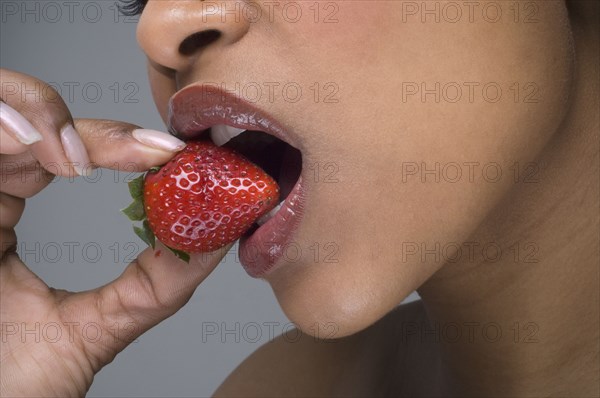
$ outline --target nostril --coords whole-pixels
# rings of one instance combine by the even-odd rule
[[[191,55],[197,51],[208,46],[219,39],[221,36],[221,32],[214,29],[210,29],[199,32],[193,34],[186,38],[181,44],[179,48],[180,54],[187,56]]]

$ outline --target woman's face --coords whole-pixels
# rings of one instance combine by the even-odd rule
[[[535,9],[535,23],[524,23],[531,10],[522,10],[518,17],[500,2],[469,4],[442,2],[350,1],[313,2],[269,1],[148,1],[138,27],[138,39],[149,60],[149,74],[157,107],[166,122],[169,117],[169,98],[185,86],[210,83],[230,90],[283,125],[288,141],[302,152],[303,211],[284,248],[269,248],[283,252],[275,267],[262,276],[270,283],[284,311],[304,332],[325,335],[327,329],[338,337],[359,331],[383,316],[451,259],[461,263],[470,261],[463,243],[471,237],[471,250],[481,250],[488,242],[478,242],[472,235],[509,190],[524,179],[525,166],[542,147],[559,122],[569,74],[568,60],[563,61],[569,36],[554,26],[564,26],[567,14],[558,2]],[[217,40],[193,40],[192,34],[210,30],[221,32]],[[510,199],[500,205],[510,209]]]

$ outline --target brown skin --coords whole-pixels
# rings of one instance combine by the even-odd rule
[[[565,3],[539,1],[538,24],[516,24],[507,17],[498,23],[423,23],[415,17],[403,22],[403,9],[398,2],[339,2],[338,23],[316,23],[309,16],[294,24],[285,20],[281,11],[252,23],[214,14],[197,1],[150,1],[142,14],[138,28],[138,41],[151,62],[150,79],[159,111],[166,118],[168,97],[179,88],[195,83],[224,82],[229,89],[254,83],[293,81],[303,88],[305,93],[297,103],[286,101],[278,90],[273,104],[267,94],[254,104],[272,114],[298,139],[306,170],[329,163],[337,166],[336,183],[326,183],[310,174],[304,181],[308,196],[305,215],[293,241],[303,249],[301,256],[266,276],[287,316],[307,333],[316,325],[335,322],[338,337],[355,333],[381,318],[443,266],[443,261],[422,261],[418,255],[399,262],[401,242],[420,244],[424,242],[464,242],[521,187],[508,177],[494,184],[483,180],[480,167],[474,183],[465,178],[456,183],[423,181],[416,175],[402,182],[401,171],[408,163],[424,164],[430,170],[437,164],[476,162],[482,166],[496,161],[508,176],[510,165],[531,163],[557,131],[566,114],[573,79],[571,37]],[[473,101],[456,102],[422,102],[417,95],[402,102],[403,83],[453,82],[500,83],[505,94],[496,104],[483,100],[480,87]],[[188,55],[177,52],[183,40],[202,29],[218,29],[223,34],[219,40]],[[513,82],[534,82],[539,88],[538,103],[515,102],[508,86]],[[338,103],[316,102],[309,87],[315,83],[334,82],[339,88]],[[330,242],[335,245],[337,263],[325,263],[325,254],[315,260],[313,245],[323,247]],[[172,69],[170,76],[159,73],[152,64]],[[304,15],[311,15],[310,2],[302,2]],[[268,3],[258,2],[268,13]],[[158,37],[157,31],[169,32]]]
[[[295,344],[280,338],[262,347],[237,368],[216,392],[215,396],[441,396],[554,396],[591,397],[600,395],[598,262],[599,254],[599,181],[598,142],[600,129],[598,112],[599,30],[600,4],[592,2],[569,3],[576,55],[570,97],[562,125],[551,134],[545,147],[534,159],[540,166],[538,183],[514,186],[470,235],[469,242],[494,242],[512,255],[504,261],[488,262],[481,256],[444,266],[418,289],[423,302],[399,307],[373,326],[356,335],[325,344],[304,338]],[[527,263],[523,256],[515,263],[511,246],[516,242],[534,242],[539,250],[536,263]],[[496,342],[493,328],[484,336],[481,326],[494,322],[504,334]],[[453,333],[440,330],[450,324],[459,324],[463,337],[455,342]],[[472,342],[468,340],[469,323],[478,323]],[[414,322],[420,325],[416,335],[412,335]],[[438,325],[440,331],[427,334]]]
[[[295,103],[265,98],[257,104],[278,118],[299,138],[305,166],[333,162],[339,168],[337,185],[309,179],[306,215],[294,239],[304,249],[302,259],[283,266],[266,277],[286,314],[306,334],[295,344],[280,338],[265,345],[239,366],[217,391],[216,396],[433,395],[480,396],[599,396],[598,340],[599,177],[598,54],[600,5],[593,2],[538,2],[537,23],[496,22],[422,23],[416,17],[403,22],[399,2],[339,2],[336,24],[313,23],[312,16],[292,25],[277,14],[272,22],[264,18],[253,24],[222,22],[219,14],[203,19],[201,2],[150,0],[141,18],[138,33],[140,43],[149,58],[149,73],[158,109],[165,118],[168,98],[179,88],[195,82],[258,83],[296,81],[307,93],[314,82],[335,82],[339,88],[339,103],[316,103],[310,94]],[[141,322],[141,332],[178,309],[219,259],[218,255],[189,283],[183,272],[163,281],[160,270],[169,257],[152,258],[146,253],[117,284],[84,294],[64,296],[39,284],[13,254],[5,257],[0,268],[3,313],[20,322],[37,321],[36,313],[50,314],[49,320],[82,319]],[[127,344],[97,346],[65,345],[65,367],[53,366],[52,379],[45,362],[53,353],[38,346],[19,350],[19,357],[12,355],[11,346],[3,344],[2,394],[81,393],[88,389],[93,375]],[[421,101],[417,95],[401,101],[402,82],[442,82],[499,82],[505,92],[498,103],[489,103],[476,96],[474,102]],[[429,170],[437,163],[497,162],[507,177],[493,184],[476,175],[475,182],[421,181],[418,175],[401,181],[403,162],[424,162]],[[480,249],[454,263],[419,254],[403,257],[402,242],[426,245],[477,242]],[[182,41],[202,29],[221,30],[221,39],[184,56],[177,51]],[[509,82],[536,82],[538,103],[514,102]],[[336,263],[315,262],[310,246],[331,242],[337,245]],[[513,163],[537,165],[534,183],[513,182]],[[504,254],[499,261],[485,262],[481,246],[492,241]],[[334,324],[336,339],[326,344],[309,336]],[[424,301],[394,309],[413,289],[418,289]],[[455,342],[440,329],[450,324],[460,325],[463,338]],[[482,335],[481,325],[493,323],[503,336],[492,343],[493,333]],[[140,155],[145,167],[158,163],[162,154]],[[112,154],[109,140],[93,159],[106,159]],[[102,137],[98,130],[81,126],[81,137]],[[128,286],[155,294],[124,296]],[[31,319],[23,319],[22,304],[29,300]],[[2,236],[6,240],[17,219],[10,219]],[[471,342],[465,324],[479,325]],[[426,337],[408,338],[409,326]],[[123,139],[128,145],[128,128],[121,127]],[[43,152],[61,156],[59,147]],[[64,120],[69,118],[67,109],[59,109]],[[8,202],[17,210],[23,201]]]

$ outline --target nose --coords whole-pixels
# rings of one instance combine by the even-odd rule
[[[248,32],[250,24],[248,19],[243,17],[242,12],[244,1],[223,0],[218,2],[199,0],[149,0],[138,23],[137,34],[137,41],[150,60],[162,66],[178,71],[188,68],[202,52],[210,48],[227,46],[238,41]]]

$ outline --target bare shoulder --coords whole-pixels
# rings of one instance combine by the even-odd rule
[[[420,356],[426,360],[431,356],[422,356],[421,348],[417,353],[414,348],[407,350],[402,343],[401,335],[403,326],[407,323],[424,322],[426,318],[421,302],[417,301],[398,307],[381,320],[369,328],[355,335],[337,339],[318,339],[295,330],[279,337],[262,346],[237,367],[215,393],[215,397],[266,397],[271,396],[284,397],[388,395],[390,389],[396,389],[395,381],[398,377],[390,377],[410,368],[419,367],[414,360]],[[330,336],[334,331],[334,325],[315,325],[321,336]],[[411,367],[406,367],[397,361],[411,362]]]

